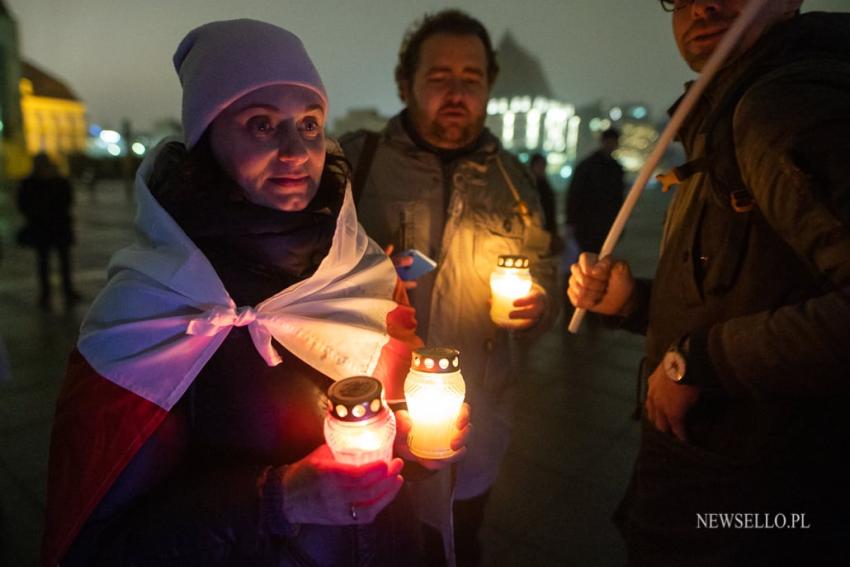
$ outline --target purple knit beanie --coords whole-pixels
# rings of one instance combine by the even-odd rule
[[[285,29],[263,22],[247,19],[211,22],[189,32],[179,45],[173,57],[173,62],[183,88],[182,117],[186,145],[189,149],[196,143],[216,116],[237,99],[254,90],[274,84],[292,84],[311,89],[319,95],[327,112],[327,95],[320,77],[299,38]]]

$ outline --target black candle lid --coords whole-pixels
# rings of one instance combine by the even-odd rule
[[[524,269],[529,267],[529,260],[526,256],[518,255],[501,255],[498,257],[497,266],[502,267],[520,269]]]
[[[329,405],[331,414],[339,420],[350,422],[364,421],[380,413],[384,408],[382,400],[382,385],[380,381],[372,377],[366,376],[356,376],[340,380],[331,385],[328,390]]]
[[[459,351],[453,348],[439,347],[433,347],[431,348],[422,348],[414,350],[412,356],[412,368],[420,372],[427,373],[450,373],[460,371]]]

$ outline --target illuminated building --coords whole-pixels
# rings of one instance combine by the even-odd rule
[[[651,119],[649,107],[641,103],[612,104],[601,101],[578,110],[583,121],[578,140],[579,155],[583,157],[597,150],[599,146],[599,134],[612,126],[621,132],[620,148],[614,152],[614,156],[627,172],[638,172],[653,149],[660,134],[658,129]]]
[[[68,159],[70,155],[83,153],[86,149],[87,137],[86,106],[68,87],[65,83],[41,70],[24,60],[21,65],[20,98],[27,152],[32,155],[45,151],[62,168],[67,171]]]
[[[23,132],[23,125],[19,97],[20,61],[19,57],[17,24],[11,14],[0,0],[0,179],[18,178],[27,173],[29,168],[29,161],[26,155]]]
[[[531,153],[539,152],[547,156],[549,173],[567,172],[576,155],[580,122],[573,105],[560,100],[553,94],[539,61],[519,45],[510,33],[506,32],[497,49],[500,68],[500,73],[493,88],[487,110],[487,125],[494,134],[500,138],[505,148],[519,155],[521,159],[527,159]]]

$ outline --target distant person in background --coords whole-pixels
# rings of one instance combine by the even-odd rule
[[[531,156],[529,163],[530,169],[535,181],[544,217],[544,228],[550,235],[550,254],[555,254],[559,253],[563,246],[563,242],[559,236],[556,218],[555,196],[553,189],[548,180],[546,173],[546,168],[547,162],[546,157],[539,153],[536,153]]]
[[[71,207],[73,202],[73,191],[70,182],[60,174],[46,153],[39,153],[34,157],[32,174],[20,183],[18,195],[18,207],[27,222],[18,235],[18,241],[21,245],[34,248],[37,252],[40,293],[40,306],[48,311],[51,307],[51,294],[49,261],[50,251],[55,249],[59,258],[63,292],[66,304],[75,303],[81,296],[75,291],[71,278],[70,248],[74,241]]]
[[[572,231],[581,251],[598,252],[601,248],[608,231],[622,205],[624,188],[624,172],[622,167],[611,154],[619,147],[620,132],[613,127],[602,132],[599,149],[581,162],[577,167],[570,185],[567,200],[567,224]]]

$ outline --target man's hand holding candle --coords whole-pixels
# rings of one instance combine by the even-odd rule
[[[450,457],[438,460],[421,458],[413,454],[408,445],[408,437],[412,424],[408,411],[398,409],[395,413],[397,428],[395,446],[395,454],[407,461],[416,462],[424,468],[430,470],[439,470],[462,459],[466,452],[466,442],[469,436],[472,426],[470,422],[470,407],[468,403],[463,403],[461,410],[456,421],[456,431],[450,442],[451,449],[456,452]]]

